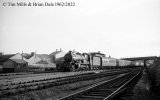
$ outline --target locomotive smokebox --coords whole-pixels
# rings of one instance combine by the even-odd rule
[[[64,57],[64,60],[67,62],[71,62],[72,60],[72,54],[70,50]]]

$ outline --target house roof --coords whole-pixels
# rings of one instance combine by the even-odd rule
[[[35,55],[31,57],[27,60],[29,64],[33,64],[43,59],[39,58],[39,56]]]
[[[54,56],[59,53],[63,51],[55,51],[52,53],[48,55],[50,56]]]
[[[33,56],[29,59],[28,58],[29,63],[42,64],[47,64],[49,66],[55,66],[55,65],[52,61],[51,57],[47,54],[37,54]]]
[[[47,54],[35,54],[41,59],[48,59],[49,57],[49,55]]]
[[[64,57],[59,58],[55,59],[55,62],[64,61]]]
[[[36,63],[37,64],[48,64],[48,62],[43,60],[41,60]]]
[[[5,62],[6,61],[11,57],[15,55],[16,54],[9,54],[7,55],[1,55],[0,58],[0,62]]]
[[[20,59],[10,59],[11,61],[21,64],[28,63],[24,60]]]
[[[13,54],[1,55],[0,58],[0,63],[2,63],[10,59],[11,60],[16,60],[17,62],[17,59],[22,60],[22,55],[19,53],[15,53],[17,54]],[[27,61],[28,60],[24,57],[23,56],[23,60]]]

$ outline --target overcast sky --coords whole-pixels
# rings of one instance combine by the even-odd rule
[[[0,52],[8,53],[27,52],[29,53],[36,50],[38,54],[39,53],[45,53],[49,54],[55,50],[60,48],[65,51],[71,50],[75,50],[81,52],[85,52],[100,51],[108,56],[109,54],[113,57],[119,58],[123,57],[144,56],[160,56],[160,0],[47,0],[46,2],[52,2],[58,1],[69,2],[75,2],[76,5],[73,7],[60,7],[56,6],[48,7],[19,7],[3,6],[3,2],[11,1],[16,3],[19,0],[0,0]],[[45,2],[44,0],[22,0],[28,2]]]

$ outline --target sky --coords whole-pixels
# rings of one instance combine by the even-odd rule
[[[3,52],[4,54],[21,52],[25,52],[29,53],[35,51],[38,53],[49,54],[53,52],[57,49],[61,49],[66,52],[70,50],[75,50],[79,52],[95,52],[99,51],[106,54],[116,58],[131,57],[154,56],[160,56],[160,0],[23,0],[24,3],[32,2],[41,3],[48,2],[46,3],[65,2],[74,2],[76,6],[11,6],[3,6],[4,3],[8,4],[8,2],[16,3],[21,1],[21,0],[0,0],[0,52]]]

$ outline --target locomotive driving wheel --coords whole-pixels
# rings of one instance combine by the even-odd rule
[[[70,70],[71,72],[75,72],[75,70],[76,72],[75,65],[70,65]]]

